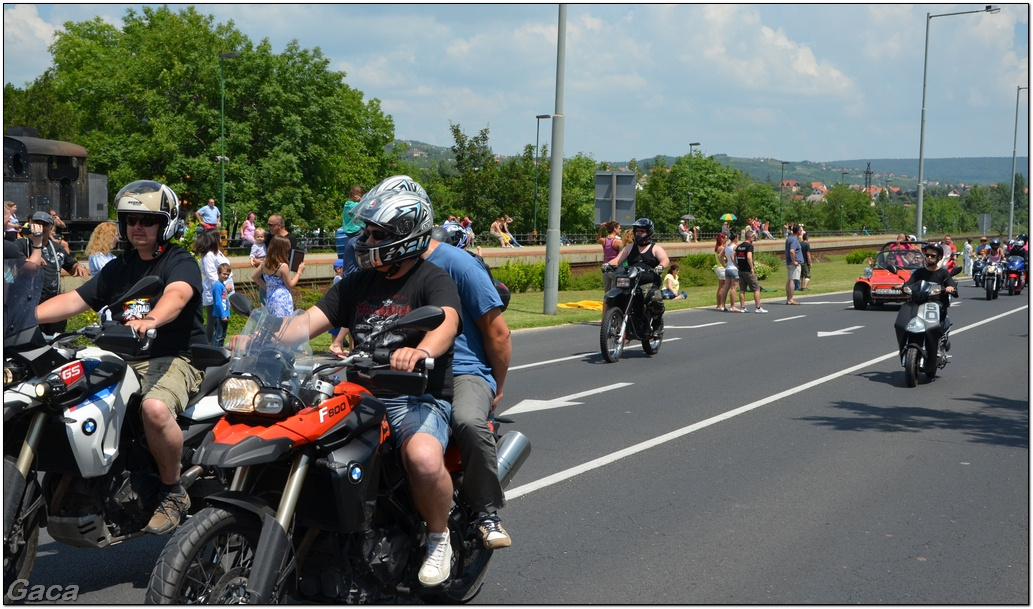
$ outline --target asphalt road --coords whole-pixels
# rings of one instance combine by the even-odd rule
[[[961,299],[951,308],[953,359],[934,381],[906,388],[892,327],[898,307],[853,311],[849,294],[798,296],[803,306],[767,305],[769,315],[721,313],[704,308],[668,314],[666,338],[658,356],[649,357],[633,344],[619,363],[606,364],[599,354],[598,323],[515,333],[513,359],[502,410],[533,441],[534,451],[510,487],[502,521],[514,538],[514,547],[496,552],[484,589],[473,603],[910,604],[1024,604],[1029,602],[1029,295],[986,301],[965,279]],[[147,538],[102,551],[68,548],[44,538],[31,584],[79,584],[81,603],[138,603],[163,539]]]

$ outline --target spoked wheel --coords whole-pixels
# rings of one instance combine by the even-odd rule
[[[918,381],[920,358],[918,350],[914,348],[909,348],[906,353],[904,366],[905,370],[905,378],[908,387],[915,387]]]
[[[622,355],[624,344],[621,328],[623,319],[623,312],[617,307],[613,307],[606,312],[602,321],[600,331],[600,346],[601,352],[605,360],[610,363],[616,363]]]
[[[9,595],[18,589],[12,585],[19,580],[27,580],[33,566],[37,551],[40,529],[37,513],[34,513],[21,523],[16,525],[8,542],[4,547],[3,570],[4,604],[10,604],[12,600]]]
[[[160,555],[151,576],[145,598],[147,604],[244,604],[249,602],[245,591],[259,538],[260,524],[254,515],[212,507],[200,511],[177,530]]]
[[[655,320],[656,327],[650,330],[648,338],[642,340],[642,346],[645,353],[651,355],[658,353],[663,339],[664,329],[664,322],[662,317]]]

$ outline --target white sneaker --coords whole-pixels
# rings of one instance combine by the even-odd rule
[[[755,311],[755,313],[762,314],[767,313],[769,312],[765,309],[758,307]]]
[[[427,543],[427,554],[418,574],[418,580],[425,586],[430,587],[439,586],[450,578],[451,571],[451,565],[453,554],[449,539],[449,533],[429,533]]]

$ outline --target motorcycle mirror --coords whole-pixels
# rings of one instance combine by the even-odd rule
[[[254,308],[252,304],[248,298],[239,292],[233,292],[228,296],[229,305],[234,312],[245,317],[249,317]]]
[[[950,272],[950,276],[953,277],[959,275],[963,271],[963,267],[959,266],[957,266],[952,270]]]

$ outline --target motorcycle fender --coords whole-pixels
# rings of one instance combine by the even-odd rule
[[[259,520],[263,520],[267,517],[275,517],[275,508],[269,504],[266,500],[243,491],[227,491],[210,494],[205,500],[209,506],[247,511],[255,515]]]
[[[294,448],[294,441],[288,437],[281,437],[268,439],[257,436],[248,437],[231,444],[224,444],[215,441],[215,431],[210,431],[194,454],[193,463],[199,465],[206,465],[230,469],[242,466],[273,462]]]
[[[274,516],[266,515],[263,519],[259,542],[254,555],[254,559],[246,588],[249,604],[266,604],[270,603],[274,587],[279,575],[283,570],[287,559],[292,551],[289,537]]]
[[[15,519],[19,509],[26,486],[26,479],[20,474],[13,458],[5,457],[3,465],[4,495],[4,528],[3,532],[5,545],[13,529]]]

